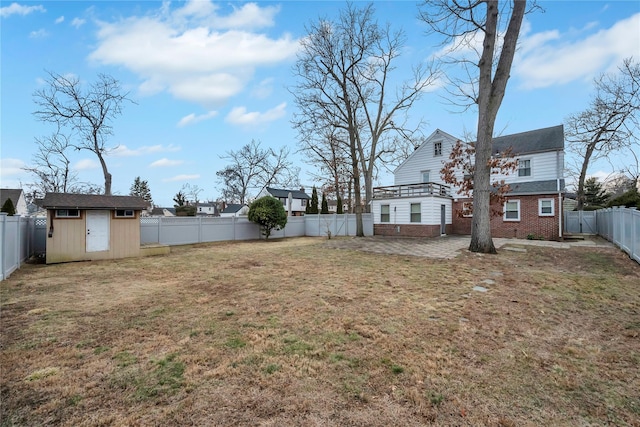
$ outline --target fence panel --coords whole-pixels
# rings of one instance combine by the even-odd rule
[[[0,215],[0,280],[6,279],[28,259],[34,252],[33,237],[35,233],[33,225],[37,219],[18,216],[8,216],[5,212]]]
[[[631,258],[640,263],[640,212],[633,208],[620,208],[616,207],[597,211],[598,234],[616,245],[626,252]]]

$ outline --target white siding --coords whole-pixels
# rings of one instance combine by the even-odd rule
[[[448,160],[448,156],[457,139],[443,132],[438,130],[431,135],[421,146],[416,149],[408,159],[395,170],[394,175],[394,185],[400,185],[413,184],[422,182],[422,171],[430,170],[430,182],[445,184],[440,173],[444,163]],[[438,141],[442,141],[442,156],[434,156],[434,143]]]
[[[417,224],[419,223],[411,223],[410,218],[410,208],[413,203],[421,203],[421,221],[419,224],[426,225],[440,225],[440,210],[443,203],[446,207],[446,224],[452,224],[452,199],[436,197],[413,197],[408,198],[384,199],[372,200],[372,212],[375,225],[380,223],[381,205],[390,205],[390,219],[389,224]]]
[[[500,180],[504,179],[506,183],[515,183],[561,179],[563,178],[562,166],[564,163],[563,152],[546,152],[520,156],[519,155],[518,160],[523,159],[531,160],[531,175],[519,177],[517,170],[508,175],[498,174],[492,176],[492,180]]]

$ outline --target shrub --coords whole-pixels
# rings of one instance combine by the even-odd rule
[[[260,225],[262,234],[268,239],[272,230],[279,230],[285,227],[287,220],[287,215],[281,202],[276,198],[269,196],[264,196],[251,203],[248,214],[248,219]]]
[[[0,211],[8,214],[8,216],[14,216],[16,212],[15,209],[14,205],[11,199],[12,198],[7,198],[7,199],[1,208]]]
[[[635,187],[634,187],[621,195],[611,200],[608,204],[609,207],[619,206],[632,207],[640,207],[640,194]]]
[[[328,206],[328,202],[326,198],[326,194],[324,192],[322,196],[321,209],[321,214],[327,214],[329,213]]]

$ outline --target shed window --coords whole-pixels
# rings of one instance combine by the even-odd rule
[[[381,205],[381,209],[380,222],[383,223],[389,223],[390,221],[390,205],[386,204],[388,205]]]
[[[60,209],[56,210],[56,217],[59,218],[79,218],[80,216],[80,211],[77,209]]]
[[[126,218],[130,218],[135,217],[135,215],[134,210],[116,210],[115,216],[118,217]]]
[[[421,204],[419,203],[412,203],[410,209],[410,222],[415,223],[420,223],[421,221]]]

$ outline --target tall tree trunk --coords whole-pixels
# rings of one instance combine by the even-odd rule
[[[473,252],[490,253],[496,253],[491,234],[491,213],[490,209],[491,171],[489,162],[492,152],[492,138],[496,117],[504,96],[523,18],[526,8],[526,0],[513,0],[513,8],[495,72],[493,76],[493,61],[497,36],[499,8],[498,0],[486,0],[486,22],[484,30],[485,34],[482,54],[478,64],[479,71],[478,94],[478,122],[475,161],[474,180],[472,233],[469,250]]]
[[[108,171],[106,163],[101,153],[98,150],[97,154],[103,171],[105,185],[104,192],[105,195],[111,195],[112,177],[112,176]]]

